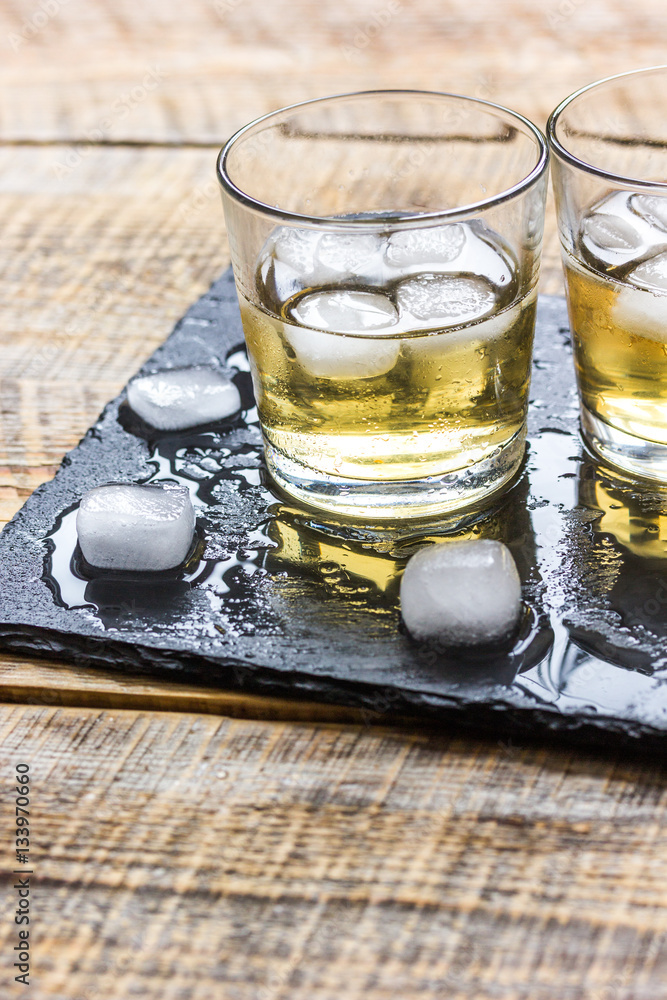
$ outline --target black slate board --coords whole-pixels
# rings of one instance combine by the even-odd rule
[[[654,749],[667,743],[667,561],[667,495],[617,478],[597,465],[582,449],[577,431],[577,404],[564,299],[540,298],[527,458],[517,482],[496,506],[468,516],[456,529],[447,521],[375,529],[333,523],[325,516],[298,509],[274,493],[262,465],[261,445],[231,271],[226,273],[190,310],[142,370],[212,363],[231,373],[242,392],[245,412],[231,423],[168,436],[154,434],[134,423],[123,394],[111,402],[53,479],[34,493],[0,536],[0,647],[18,652],[42,654],[82,664],[252,692],[318,700],[522,736],[559,736],[575,742]],[[397,602],[398,580],[406,560],[425,540],[452,533],[501,539],[511,547],[523,579],[525,608],[519,634],[501,650],[459,654],[413,642],[402,627]],[[155,578],[85,578],[76,559],[73,526],[77,502],[85,491],[104,482],[174,480],[188,484],[197,505],[203,553],[185,575]]]

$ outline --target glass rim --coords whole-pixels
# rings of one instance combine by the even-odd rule
[[[567,149],[556,135],[556,130],[562,113],[578,98],[590,91],[615,81],[631,77],[638,77],[658,71],[667,71],[667,63],[618,73],[593,82],[580,88],[561,101],[551,113],[547,121],[546,132],[551,151],[561,160],[578,169],[618,184],[647,191],[667,189],[667,182],[659,181],[648,181],[626,175],[618,174],[582,160]]]
[[[226,169],[227,159],[235,143],[257,125],[290,111],[310,106],[359,97],[413,96],[451,98],[499,111],[523,125],[535,140],[538,154],[536,163],[527,175],[516,183],[494,196],[453,208],[421,213],[409,213],[388,221],[393,228],[414,228],[427,221],[453,220],[506,202],[534,186],[544,174],[549,164],[550,154],[548,142],[543,132],[526,117],[501,105],[479,98],[447,92],[397,88],[355,91],[306,100],[281,108],[258,117],[237,130],[222,147],[216,162],[216,175],[222,190],[235,200],[258,213],[286,222],[292,222],[315,227],[323,224],[341,229],[378,228],[378,218],[363,218],[344,221],[341,217],[308,215],[277,208],[252,197],[233,182]]]

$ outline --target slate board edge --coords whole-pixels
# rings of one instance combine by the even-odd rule
[[[609,750],[612,736],[614,748],[625,747],[641,753],[659,752],[667,746],[667,732],[639,723],[630,723],[599,714],[564,715],[547,708],[523,708],[505,703],[502,699],[446,698],[434,694],[384,687],[379,695],[377,684],[314,681],[309,675],[294,670],[286,684],[284,676],[264,667],[238,661],[179,654],[178,659],[170,661],[170,651],[106,639],[102,640],[71,634],[64,646],[62,633],[17,625],[0,625],[0,649],[41,656],[98,669],[117,669],[115,656],[119,656],[137,674],[166,680],[170,670],[178,669],[177,681],[204,687],[224,683],[224,690],[345,706],[369,712],[369,718],[375,722],[412,721],[464,730],[478,734],[514,737],[533,743],[537,742],[536,727],[544,739]],[[211,667],[211,675],[202,674],[202,665]],[[80,652],[71,654],[78,645]]]

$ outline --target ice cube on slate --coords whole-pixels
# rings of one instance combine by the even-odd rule
[[[372,340],[373,335],[390,333],[398,318],[397,312],[391,301],[382,294],[350,290],[316,292],[303,297],[292,310],[292,316],[301,326],[290,325],[285,327],[285,336],[302,367],[315,377],[349,379],[372,377],[386,373],[394,367],[400,350],[400,343],[398,339]],[[361,334],[366,336],[341,336],[350,333]]]
[[[498,640],[510,634],[517,624],[521,613],[521,583],[512,555],[503,543],[492,540],[454,540],[441,542],[421,550],[408,561],[400,586],[401,613],[406,626],[413,637],[420,641],[437,640],[446,645],[480,645]]]
[[[95,488],[83,496],[77,513],[76,526],[80,548],[86,561],[92,566],[100,569],[134,571],[161,571],[175,568],[184,561],[192,545],[195,527],[195,513],[187,488],[174,484],[154,485],[113,484]]]
[[[223,419],[239,410],[241,403],[239,392],[234,383],[215,370],[203,366],[168,370],[135,378],[129,383],[127,391],[128,401],[133,411],[147,423],[159,430],[166,431],[181,430]]]
[[[394,232],[389,239],[386,251],[387,261],[392,265],[400,267],[404,266],[447,263],[456,259],[460,254],[466,239],[465,229],[459,224],[450,224],[442,226]]]
[[[486,278],[477,276],[441,275],[424,274],[405,280],[398,285],[396,296],[401,314],[412,317],[419,322],[416,327],[454,326],[472,322],[488,315],[495,309],[497,299],[494,288]]]

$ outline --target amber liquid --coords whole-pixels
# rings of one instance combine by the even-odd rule
[[[244,300],[241,311],[264,433],[273,447],[304,465],[324,473],[348,478],[381,481],[419,478],[451,472],[484,460],[522,430],[526,411],[535,305],[534,297],[487,320],[461,330],[422,333],[416,331],[399,340],[396,361],[387,373],[357,378],[316,377],[301,365],[286,336],[290,324]]]
[[[566,254],[564,258],[569,307],[580,393],[583,405],[598,418],[614,428],[647,441],[667,445],[667,296],[650,290],[628,286],[623,280],[597,271]],[[661,330],[660,308],[664,308],[664,325]]]
[[[509,251],[489,229],[474,223],[394,237],[389,233],[347,244],[344,237],[323,237],[330,280],[318,286],[312,267],[312,235],[277,232],[267,243],[257,271],[258,302],[240,295],[242,316],[263,431],[269,446],[295,464],[322,475],[378,483],[415,480],[453,474],[493,459],[514,439],[521,446],[526,414],[536,302],[535,290],[520,298],[517,266]],[[366,256],[346,278],[341,267],[342,256],[360,246]],[[294,289],[294,278],[305,275],[307,287]],[[343,302],[342,313],[331,306],[330,297]],[[331,252],[338,268],[331,278]],[[404,245],[392,246],[391,239],[405,239]],[[291,255],[288,264],[280,261],[280,254]]]
[[[565,250],[563,256],[579,386],[585,427],[588,413],[597,423],[597,433],[610,442],[609,455],[614,458],[614,440],[627,449],[640,451],[643,443],[667,446],[667,198],[616,190],[594,205],[583,218],[574,253]],[[615,432],[629,437],[621,439]]]

